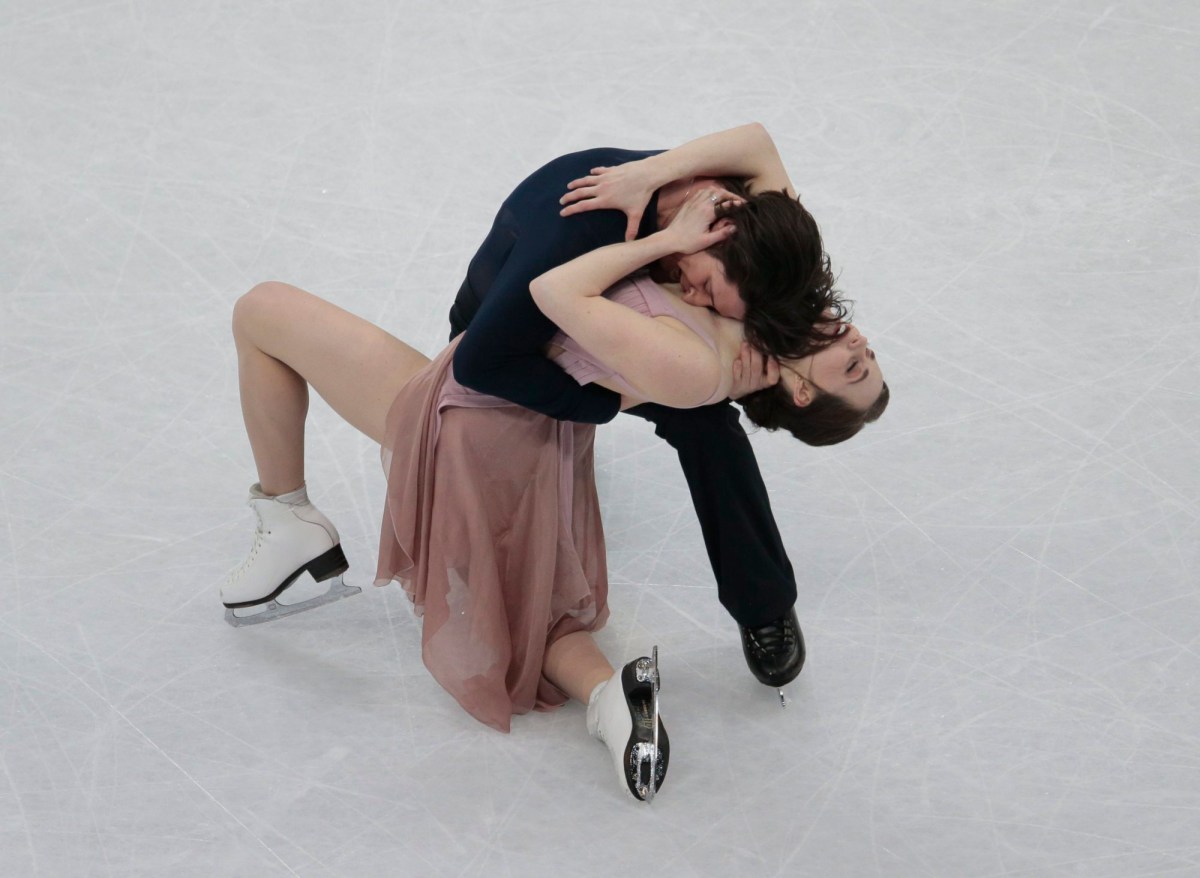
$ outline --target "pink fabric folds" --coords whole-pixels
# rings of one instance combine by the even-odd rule
[[[454,342],[400,391],[390,409],[381,455],[388,483],[375,584],[399,580],[423,620],[422,649],[424,663],[437,681],[475,718],[507,733],[512,715],[557,707],[568,697],[540,673],[547,645],[570,632],[600,629],[607,619],[607,576],[602,527],[593,473],[593,426],[555,421],[499,399],[472,392],[456,383],[451,372]]]

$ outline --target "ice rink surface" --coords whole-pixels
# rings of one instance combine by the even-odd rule
[[[5,876],[887,876],[1132,878],[1200,875],[1200,298],[1200,15],[1194,2],[874,2],[346,3],[6,0],[0,9],[0,857]],[[786,709],[746,672],[734,623],[720,606],[680,468],[645,422],[622,416],[597,435],[598,475],[610,549],[613,618],[599,642],[622,662],[660,644],[673,759],[667,786],[649,810],[618,790],[604,748],[584,735],[582,707],[518,718],[509,737],[474,722],[425,673],[418,627],[399,588],[370,589],[384,486],[375,447],[314,401],[308,447],[310,493],[341,530],[361,596],[265,627],[235,630],[223,624],[216,586],[248,550],[254,522],[243,501],[255,474],[241,423],[229,322],[232,302],[258,280],[287,279],[379,323],[432,354],[445,342],[447,307],[502,198],[527,172],[558,154],[592,146],[662,147],[755,119],[773,134],[886,370],[894,399],[885,419],[845,446],[815,451],[773,434],[753,438],[797,577],[809,660]]]

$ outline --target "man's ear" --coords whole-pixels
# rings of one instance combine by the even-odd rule
[[[815,397],[814,389],[808,381],[798,375],[793,389],[793,404],[799,408],[804,408],[811,404]]]

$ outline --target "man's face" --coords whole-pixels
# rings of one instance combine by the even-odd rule
[[[737,286],[726,278],[723,265],[705,250],[695,254],[678,257],[672,269],[672,274],[678,273],[678,281],[684,301],[695,306],[710,308],[725,317],[741,321],[745,319],[746,307]]]

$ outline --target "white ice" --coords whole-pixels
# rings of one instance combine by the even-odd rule
[[[1200,12],[1191,0],[940,2],[358,2],[6,0],[0,7],[0,866],[4,876],[556,876],[1200,876],[1200,306]],[[419,628],[398,588],[381,589],[267,627],[235,630],[224,624],[215,588],[248,548],[253,524],[243,499],[255,475],[240,419],[229,318],[233,300],[258,280],[285,279],[333,300],[433,353],[445,342],[449,302],[502,197],[530,170],[557,154],[591,146],[663,147],[753,119],[767,125],[811,210],[894,392],[890,412],[856,441],[825,451],[763,433],[753,438],[797,577],[810,659],[786,709],[746,672],[733,622],[720,606],[680,469],[646,423],[623,416],[598,434],[599,475],[610,546],[613,619],[600,642],[616,658],[660,648],[673,758],[668,784],[649,810],[619,791],[602,747],[584,735],[581,707],[520,718],[506,737],[465,716],[420,665]],[[310,492],[343,531],[353,585],[371,582],[383,484],[376,449],[314,401],[308,451]]]

